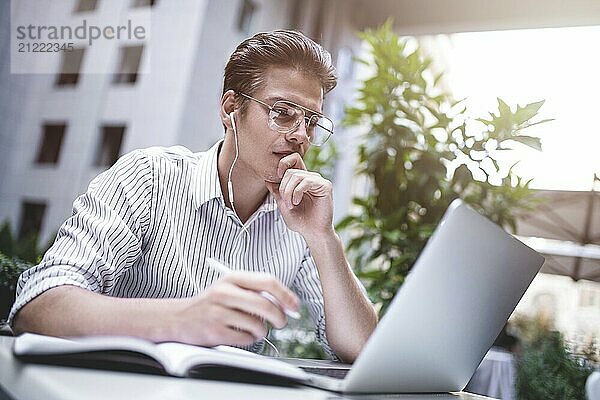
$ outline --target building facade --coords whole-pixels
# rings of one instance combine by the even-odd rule
[[[89,24],[105,21],[125,21],[138,18],[149,18],[151,31],[147,40],[113,41],[98,42],[64,55],[61,63],[48,67],[56,72],[45,74],[15,74],[10,71],[9,56],[0,61],[0,181],[0,222],[9,221],[18,238],[39,230],[41,243],[51,240],[59,226],[70,214],[73,200],[86,189],[91,180],[114,163],[119,156],[139,147],[182,145],[194,151],[202,151],[224,136],[218,112],[222,87],[223,68],[229,56],[239,42],[256,32],[282,28],[297,28],[322,43],[343,66],[339,86],[326,102],[326,111],[339,120],[343,113],[343,99],[352,86],[352,48],[358,43],[346,12],[336,2],[280,0],[110,0],[74,0],[55,2],[50,10],[35,7],[36,1],[19,2],[2,2],[1,50],[3,54],[10,54],[10,11],[27,17],[49,12],[57,19],[74,26],[84,18]],[[345,207],[339,206],[336,214],[341,214]]]

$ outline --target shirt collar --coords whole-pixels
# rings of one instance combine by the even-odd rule
[[[199,154],[199,160],[195,180],[195,205],[197,209],[203,204],[214,198],[219,199],[223,207],[225,207],[225,201],[221,190],[218,172],[218,155],[222,144],[224,140],[221,139],[207,151]],[[268,193],[267,197],[257,211],[269,212],[277,209],[277,204],[272,194]]]
[[[277,209],[277,204],[272,194],[269,192],[265,200],[261,206],[260,206],[258,211],[263,210],[266,212],[273,211]]]
[[[217,166],[218,154],[223,138],[207,151],[199,154],[199,160],[196,171],[194,180],[195,188],[194,192],[195,196],[195,205],[198,209],[201,205],[214,198],[223,198],[220,186]]]

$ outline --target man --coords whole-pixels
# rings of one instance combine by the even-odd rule
[[[300,299],[308,305],[316,327],[317,337],[329,354],[351,363],[377,324],[377,316],[345,259],[342,245],[333,228],[332,184],[317,173],[307,171],[302,159],[310,144],[323,144],[334,126],[322,114],[323,96],[337,84],[329,53],[299,32],[278,31],[258,34],[239,44],[226,65],[220,115],[226,138],[204,153],[193,153],[183,147],[145,149],[129,153],[91,183],[87,192],[75,201],[73,214],[60,228],[57,239],[40,264],[23,273],[18,283],[17,298],[9,319],[16,333],[28,331],[60,336],[109,334],[138,336],[154,341],[176,341],[208,346],[221,344],[247,346],[261,341],[267,333],[266,320],[277,329],[287,325],[285,310],[297,311]],[[236,272],[220,276],[205,260],[214,257]],[[266,290],[275,302],[260,294]]]

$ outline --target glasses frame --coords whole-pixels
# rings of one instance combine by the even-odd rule
[[[321,144],[313,143],[308,135],[307,136],[310,144],[318,147],[324,145],[334,133],[334,123],[330,118],[319,112],[307,108],[288,100],[277,100],[272,106],[263,101],[255,98],[242,92],[236,92],[246,98],[254,101],[269,109],[269,112],[273,112],[276,104],[280,102],[288,104],[298,108],[302,112],[303,118],[305,122],[305,126],[308,127],[312,118],[316,115],[320,118],[324,118],[331,123],[332,129],[329,129],[320,124],[314,123],[330,134],[326,138]],[[299,128],[301,121],[292,128],[288,129],[281,128],[275,130],[280,133],[287,134],[295,131]],[[307,111],[312,114],[310,117],[305,116]],[[274,121],[273,124],[277,125]],[[269,116],[270,120],[271,116]]]

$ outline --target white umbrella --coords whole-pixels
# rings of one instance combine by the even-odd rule
[[[544,255],[546,259],[541,272],[568,276],[577,281],[581,279],[600,282],[600,192],[593,189],[589,191],[570,191],[540,190],[535,193],[542,201],[535,211],[520,216],[517,222],[517,228],[518,238]],[[600,176],[594,176],[594,183],[600,182]]]

